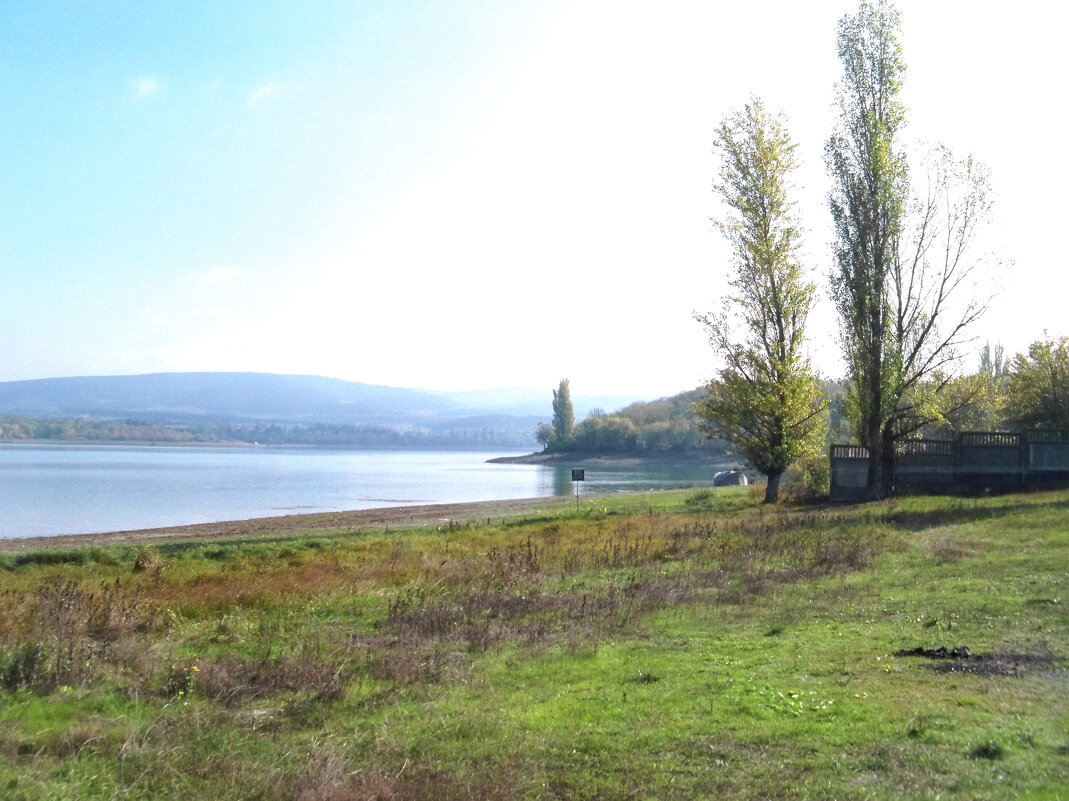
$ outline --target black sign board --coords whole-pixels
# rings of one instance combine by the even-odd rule
[[[571,469],[571,480],[577,482],[585,480],[585,469]]]

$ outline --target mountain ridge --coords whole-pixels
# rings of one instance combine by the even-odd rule
[[[439,391],[378,385],[321,376],[249,372],[174,372],[131,375],[76,376],[0,382],[0,414],[117,419],[139,419],[162,423],[218,422],[231,423],[258,422],[296,424],[325,423],[402,428],[436,425],[476,417],[514,418],[528,426],[531,418],[550,419],[552,392],[508,387],[488,390]],[[574,400],[578,417],[595,408],[612,408],[644,398],[626,395],[576,396]]]

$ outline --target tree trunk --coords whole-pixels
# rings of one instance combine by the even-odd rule
[[[880,482],[881,498],[889,497],[892,493],[893,486],[895,455],[895,441],[892,433],[889,429],[884,431],[881,440],[880,469]]]
[[[880,440],[877,436],[874,445],[869,447],[869,453],[867,481],[868,500],[880,500],[885,497],[883,476],[884,456]]]
[[[883,461],[883,432],[878,412],[882,407],[883,388],[881,384],[879,367],[882,363],[882,350],[878,347],[870,357],[871,363],[877,367],[870,370],[869,384],[868,389],[872,406],[867,415],[867,443],[870,455],[868,464],[867,487],[869,500],[881,500],[884,496],[884,482],[882,477]],[[874,322],[873,327],[878,333],[880,329]]]
[[[892,494],[893,488],[894,458],[893,450],[890,448],[885,448],[881,462],[881,498],[887,498]]]
[[[782,472],[768,473],[764,501],[764,503],[769,504],[776,503],[778,499],[779,488]]]

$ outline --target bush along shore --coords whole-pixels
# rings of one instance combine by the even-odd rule
[[[307,801],[362,799],[825,798],[1062,798],[1069,795],[1069,625],[1069,491],[976,498],[905,498],[859,507],[800,505],[762,508],[751,487],[613,496],[537,511],[445,520],[419,527],[275,531],[259,536],[0,553],[0,797],[7,799],[273,799]]]

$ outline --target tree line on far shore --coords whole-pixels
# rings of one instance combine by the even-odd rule
[[[649,402],[637,402],[610,413],[597,408],[579,423],[575,422],[570,395],[569,379],[565,378],[553,393],[553,423],[541,422],[535,431],[536,438],[546,451],[591,454],[630,454],[646,456],[665,455],[724,455],[726,443],[718,438],[708,438],[702,434],[693,406],[705,393],[699,388]]]
[[[32,441],[101,443],[122,442],[145,444],[183,444],[254,445],[335,448],[369,448],[481,450],[530,447],[530,433],[507,421],[499,425],[469,425],[444,423],[437,428],[400,430],[383,426],[322,423],[184,423],[178,422],[156,423],[131,419],[123,420],[88,418],[39,418],[20,415],[0,415],[0,442],[27,442]]]

